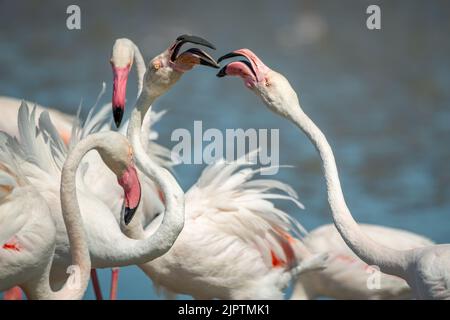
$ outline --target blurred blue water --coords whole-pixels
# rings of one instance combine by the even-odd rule
[[[450,28],[450,4],[444,1],[425,2],[421,1],[375,1],[382,7],[382,31],[368,31],[365,25],[367,1],[306,1],[292,0],[281,3],[266,0],[241,3],[233,0],[225,3],[172,1],[77,1],[82,11],[82,31],[68,31],[65,26],[65,9],[72,1],[47,1],[31,2],[2,0],[0,4],[0,94],[26,99],[74,114],[82,98],[87,108],[94,101],[104,80],[109,87],[103,101],[107,101],[111,94],[110,49],[115,38],[127,36],[136,42],[147,59],[161,52],[180,34],[191,33],[203,36],[217,45],[217,56],[237,48],[248,47],[257,53],[267,65],[284,74],[299,94],[302,107],[324,132],[334,149],[348,205],[358,221],[402,228],[428,236],[437,242],[450,242],[450,46],[448,35]],[[168,113],[156,127],[163,145],[174,146],[169,137],[175,128],[193,129],[194,120],[203,120],[203,128],[280,128],[280,163],[296,166],[282,171],[276,177],[294,186],[307,208],[303,213],[290,204],[280,203],[280,207],[293,213],[308,230],[331,221],[326,200],[325,187],[317,154],[307,139],[292,125],[271,113],[236,79],[217,80],[212,69],[198,68],[188,74],[154,106],[156,110],[169,109]],[[138,299],[157,298],[150,282],[137,267],[122,268],[118,298]],[[203,166],[197,165],[182,165],[175,170],[185,190],[195,182]],[[99,275],[106,290],[109,285],[109,271],[103,270]],[[131,102],[137,86],[131,80],[128,95]],[[94,298],[90,289],[86,298]]]

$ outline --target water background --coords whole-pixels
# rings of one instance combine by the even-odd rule
[[[302,107],[324,132],[334,150],[347,202],[357,221],[407,229],[429,237],[439,243],[450,243],[450,3],[446,1],[270,1],[79,1],[22,1],[0,0],[0,94],[29,100],[73,114],[82,100],[85,114],[100,90],[103,80],[108,86],[102,103],[110,99],[112,78],[109,57],[114,38],[128,37],[137,43],[147,60],[163,51],[179,34],[190,33],[203,36],[218,46],[215,58],[236,48],[248,47],[258,54],[267,65],[284,74],[299,94]],[[237,79],[216,79],[212,69],[197,68],[182,78],[172,90],[155,104],[155,110],[169,109],[168,113],[156,127],[162,145],[173,146],[170,136],[174,128],[192,129],[194,120],[203,120],[203,128],[280,128],[280,163],[295,166],[278,173],[277,178],[292,185],[307,208],[302,212],[290,204],[280,203],[280,207],[295,215],[308,230],[331,222],[319,159],[310,142],[292,124],[268,111],[254,95]],[[157,298],[150,282],[136,266],[122,269],[119,287],[119,298],[138,299]],[[177,167],[176,174],[185,191],[195,182],[203,165],[185,165]],[[66,7],[76,3],[82,8],[82,31],[69,31],[66,27]],[[366,28],[366,9],[369,4],[379,4],[382,11],[382,31],[371,31]],[[128,99],[132,101],[136,89],[134,72],[129,82]],[[101,270],[100,276],[106,293],[109,282],[109,271]],[[90,288],[85,298],[94,298]]]

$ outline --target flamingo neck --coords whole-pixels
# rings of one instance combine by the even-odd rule
[[[383,272],[399,276],[403,276],[404,266],[404,261],[402,252],[385,247],[377,243],[367,236],[353,218],[349,210],[345,201],[341,186],[333,152],[326,138],[322,132],[306,114],[302,110],[298,103],[289,110],[294,110],[286,116],[303,131],[311,141],[319,153],[322,161],[324,175],[326,180],[328,200],[335,225],[344,240],[351,249],[365,262],[370,265],[377,265]]]
[[[139,241],[141,245],[136,249],[144,254],[145,251],[146,260],[135,264],[141,264],[154,259],[166,253],[173,245],[184,225],[184,193],[176,180],[168,170],[157,165],[151,159],[146,153],[142,144],[141,129],[145,115],[149,110],[151,105],[157,97],[150,94],[149,88],[144,88],[131,115],[127,133],[127,136],[132,146],[137,167],[148,177],[153,180],[156,185],[162,192],[165,202],[165,212],[161,224],[154,234],[143,240]],[[123,228],[127,231],[127,226]]]

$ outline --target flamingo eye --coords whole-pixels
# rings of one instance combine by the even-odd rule
[[[161,68],[161,64],[159,60],[154,62],[153,61],[153,66],[155,70],[159,70]]]

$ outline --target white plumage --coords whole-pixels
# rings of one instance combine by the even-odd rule
[[[361,260],[345,243],[333,224],[327,224],[311,231],[304,239],[305,249],[311,252],[328,252],[329,256],[326,269],[302,275],[296,281],[291,299],[312,299],[323,296],[339,299],[401,299],[412,298],[411,289],[403,279],[383,273],[379,273],[379,286],[368,286],[374,270]],[[360,224],[360,226],[371,238],[388,247],[405,250],[433,245],[432,241],[422,236],[404,230],[375,225]]]
[[[54,293],[50,287],[50,269],[55,249],[56,227],[47,202],[34,185],[26,176],[26,171],[40,170],[37,166],[41,159],[46,157],[40,150],[33,147],[33,153],[27,153],[15,139],[2,132],[0,136],[0,189],[3,190],[0,195],[0,291],[19,285],[30,298],[51,299],[76,299],[82,296],[87,285],[90,263],[85,240],[81,235],[77,236],[74,229],[78,222],[76,213],[66,211],[66,216],[71,222],[63,224],[68,233],[73,235],[73,240],[69,242],[75,251],[79,249],[78,258],[74,263],[83,263],[84,269],[80,268],[81,274],[69,277],[71,282],[75,276],[80,280],[79,287],[74,290],[67,286]],[[42,137],[38,132],[33,132],[26,124],[27,120],[34,122],[35,109],[30,115],[27,107],[24,103],[19,111],[19,134],[23,139],[23,147],[31,144],[35,147],[40,145],[32,143]],[[45,184],[45,180],[41,182]]]
[[[0,96],[0,103],[2,114],[0,118],[0,130],[1,130],[7,133],[11,136],[18,136],[18,129],[17,122],[19,109],[22,100],[11,97],[4,96]],[[62,139],[67,143],[69,142],[72,125],[73,121],[73,117],[57,110],[41,106],[36,104],[36,118],[38,118],[43,111],[47,111],[53,123]],[[35,105],[28,102],[29,105]]]
[[[227,164],[223,159],[205,169],[197,182],[186,194],[185,226],[175,244],[167,254],[153,261],[141,266],[155,284],[172,293],[188,294],[200,299],[282,299],[284,290],[295,275],[295,267],[300,263],[299,273],[323,267],[327,255],[298,256],[297,245],[304,233],[303,228],[297,221],[284,212],[276,208],[271,200],[275,199],[290,200],[302,207],[294,191],[287,185],[275,180],[263,179],[252,179],[260,170],[251,168],[253,159],[258,152],[253,152],[249,157],[251,162],[246,162],[241,159]],[[139,236],[139,225],[134,225],[128,232],[133,236]],[[147,229],[147,233],[159,222],[157,218]],[[315,258],[314,263],[308,265],[309,258]],[[274,189],[282,192],[274,193]]]

